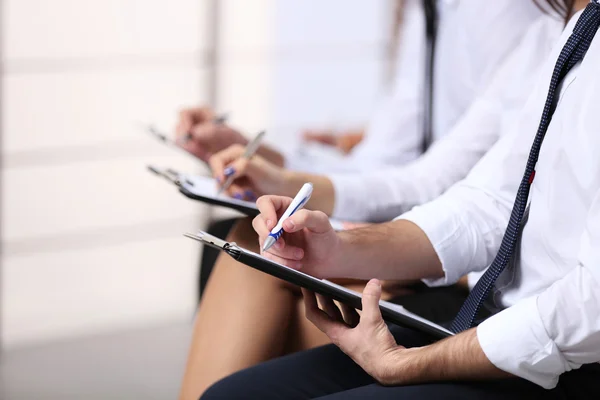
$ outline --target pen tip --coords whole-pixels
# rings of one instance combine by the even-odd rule
[[[275,243],[275,239],[271,236],[268,236],[265,241],[263,247],[262,251],[266,251]]]

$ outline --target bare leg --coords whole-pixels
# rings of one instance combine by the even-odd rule
[[[303,304],[299,289],[283,281],[239,263],[224,253],[217,260],[207,285],[195,320],[187,364],[179,400],[197,400],[203,392],[215,382],[231,374],[259,363],[291,352],[303,350],[329,343],[329,339],[305,318]],[[251,225],[251,219],[242,219],[235,225],[228,239],[249,250],[258,251],[258,239]],[[364,283],[349,281],[343,283],[355,290],[362,291]]]
[[[225,254],[220,254],[207,285],[196,317],[186,370],[180,394],[180,400],[197,399],[207,388],[218,380],[237,371],[283,354],[286,340],[293,315],[296,311],[296,295],[279,280],[275,278],[239,263]],[[243,247],[254,251],[258,251],[258,239],[251,225],[251,219],[244,219],[237,223],[228,237],[228,241],[234,241]]]

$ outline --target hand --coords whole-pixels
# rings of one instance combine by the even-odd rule
[[[341,133],[337,133],[331,130],[306,130],[303,135],[304,140],[308,142],[315,142],[334,147],[346,154],[350,153],[354,147],[362,141],[364,134],[362,130],[349,131]]]
[[[266,194],[274,194],[280,192],[284,179],[284,173],[283,169],[269,162],[260,156],[256,155],[249,159],[242,157],[245,151],[245,146],[235,144],[217,153],[210,157],[209,162],[213,175],[219,184],[223,184],[225,180],[233,176],[234,180],[227,190],[228,194],[235,198],[255,201],[257,197]]]
[[[283,223],[284,234],[263,256],[292,268],[297,269],[312,275],[320,277],[336,276],[340,243],[338,235],[333,229],[326,214],[322,212],[303,209],[295,213]],[[259,237],[259,242],[261,250],[265,240],[291,202],[292,198],[277,196],[264,196],[258,199],[257,204],[260,213],[253,221],[253,226]]]
[[[405,371],[408,365],[407,356],[413,350],[398,346],[381,315],[379,306],[382,290],[380,281],[373,279],[365,286],[362,297],[362,311],[360,316],[352,307],[342,304],[340,310],[331,299],[320,295],[315,296],[314,292],[302,289],[305,306],[306,317],[319,329],[327,335],[335,345],[351,358],[370,375],[380,383],[384,385],[391,385],[403,383],[402,379],[407,378]],[[317,296],[321,307],[317,303]]]
[[[176,142],[187,151],[193,154],[207,163],[211,155],[234,144],[246,145],[248,141],[240,132],[223,123],[215,122],[216,115],[211,109],[204,107],[186,109],[180,112],[179,119],[176,129],[177,138]]]

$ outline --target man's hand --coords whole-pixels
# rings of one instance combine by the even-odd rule
[[[412,350],[398,346],[381,315],[379,306],[382,290],[379,280],[373,279],[367,283],[364,289],[362,299],[362,312],[360,317],[355,309],[343,304],[339,310],[332,300],[304,289],[302,289],[304,299],[306,316],[312,323],[329,337],[333,343],[349,356],[370,375],[380,383],[386,385],[400,384],[401,369],[406,367],[404,354]],[[317,296],[321,307],[317,302]]]
[[[228,147],[234,144],[246,145],[248,141],[241,133],[227,125],[216,120],[216,115],[210,108],[203,107],[182,110],[179,116],[179,120],[176,129],[177,137],[176,141],[187,151],[193,154],[207,163],[211,155]]]
[[[379,281],[373,278],[365,287],[362,298],[362,311],[360,315],[352,308],[343,304],[341,311],[332,300],[303,289],[306,317],[323,332],[345,353],[382,385],[405,385],[438,381],[495,379],[511,377],[511,375],[498,369],[487,359],[477,339],[476,328],[427,346],[407,349],[398,345],[383,320],[379,307],[382,289]],[[320,305],[316,302],[318,297]]]
[[[337,234],[333,229],[326,214],[322,212],[303,209],[295,213],[283,223],[283,235],[263,256],[289,267],[294,268],[315,276],[324,277],[336,276],[340,242]],[[292,201],[290,197],[272,196],[263,196],[258,199],[257,204],[260,213],[253,221],[253,226],[258,235],[261,249],[271,230]]]
[[[245,150],[244,146],[237,144],[229,147],[215,154],[208,160],[214,177],[222,185],[227,178],[233,177],[234,181],[227,190],[227,193],[233,197],[251,201],[255,201],[256,197],[268,194],[281,194],[284,186],[285,176],[283,169],[269,162],[259,155],[255,155],[249,159],[243,157]]]

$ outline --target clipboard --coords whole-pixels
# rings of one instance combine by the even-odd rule
[[[218,194],[217,189],[212,178],[196,175],[180,173],[172,169],[163,169],[148,164],[148,170],[155,174],[164,178],[178,188],[179,192],[190,199],[203,202],[211,205],[220,206],[236,210],[248,216],[253,217],[257,216],[259,212],[255,202],[236,199],[223,194]],[[330,218],[330,222],[333,228],[337,231],[341,231],[345,230],[344,225],[341,221]]]
[[[223,194],[218,194],[216,186],[213,179],[204,176],[180,173],[172,169],[163,169],[149,165],[148,169],[155,174],[163,177],[176,186],[181,194],[193,200],[201,201],[208,204],[225,207],[236,210],[248,216],[254,217],[259,214],[258,208],[254,202],[236,199]]]
[[[323,279],[319,279],[275,262],[255,253],[239,247],[236,243],[223,240],[201,231],[196,234],[185,233],[184,236],[200,242],[204,245],[223,251],[241,263],[293,284],[313,291],[349,305],[360,310],[362,306],[360,293],[348,289]],[[454,335],[454,333],[443,327],[406,310],[402,307],[385,301],[380,301],[380,309],[384,320],[402,326],[414,329],[426,334],[434,339],[442,339]]]

